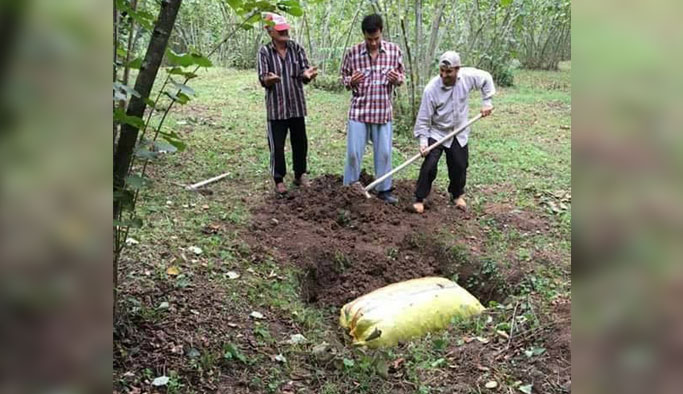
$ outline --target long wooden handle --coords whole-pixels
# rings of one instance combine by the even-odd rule
[[[431,145],[426,149],[425,154],[426,154],[435,148],[443,144],[447,140],[456,136],[463,131],[468,127],[477,121],[482,118],[482,114],[480,113],[465,124],[447,135],[435,143]],[[422,156],[422,154],[418,153],[399,166],[374,181],[365,187],[364,189],[366,192],[371,190],[380,183],[386,179],[404,168]]]

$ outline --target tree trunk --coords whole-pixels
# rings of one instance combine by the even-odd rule
[[[417,68],[416,69],[414,74],[416,79],[415,83],[418,88],[421,87],[421,77],[420,79],[421,72],[420,65],[422,61],[422,53],[421,46],[423,34],[422,31],[422,0],[416,0],[415,3],[415,46],[414,44],[415,60],[412,65]]]
[[[442,0],[441,2],[437,4],[437,8],[433,17],[428,50],[427,54],[424,56],[422,70],[423,76],[425,81],[429,80],[429,75],[431,71],[431,62],[435,55],[436,48],[438,47],[439,35],[439,30],[442,17],[445,6],[446,1]]]
[[[410,70],[411,80],[410,78],[411,98],[411,111],[412,121],[414,121],[416,116],[415,89],[415,72],[412,59],[408,38],[406,32],[404,19],[401,19],[401,29],[406,49],[406,52]]]
[[[158,17],[141,67],[134,87],[141,97],[132,96],[126,112],[127,116],[136,116],[142,118],[146,107],[145,99],[149,96],[163,58],[182,0],[168,0],[162,2]],[[121,127],[121,133],[113,156],[113,191],[123,191],[125,184],[125,178],[128,173],[139,131],[136,127],[124,123]],[[121,200],[115,199],[113,209],[113,217],[119,219],[122,207]],[[116,297],[117,273],[117,256],[114,260],[114,294]]]
[[[129,81],[130,69],[129,64],[131,59],[131,55],[134,36],[135,22],[134,18],[131,17],[130,20],[128,41],[127,45],[126,60],[124,67],[123,84],[127,85]],[[131,7],[133,10],[137,10],[137,0],[131,0]]]

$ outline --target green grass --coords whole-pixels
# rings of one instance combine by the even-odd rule
[[[200,275],[225,291],[223,302],[231,305],[225,312],[260,310],[291,317],[291,324],[309,339],[309,345],[281,346],[282,328],[260,323],[249,328],[259,345],[280,352],[287,360],[286,364],[271,362],[264,354],[243,351],[247,364],[206,349],[193,365],[203,371],[216,371],[228,365],[232,368],[252,368],[265,363],[267,373],[250,378],[249,387],[258,392],[276,392],[282,383],[290,380],[290,372],[306,367],[314,373],[320,393],[373,392],[395,392],[398,386],[383,378],[387,364],[398,358],[405,358],[405,384],[416,392],[443,392],[438,379],[429,384],[422,383],[425,377],[447,377],[450,370],[443,354],[449,346],[462,346],[463,336],[495,337],[495,327],[508,327],[514,311],[526,318],[518,323],[532,329],[538,325],[538,310],[529,308],[531,294],[540,294],[546,302],[570,293],[569,273],[571,208],[549,217],[554,230],[548,234],[525,234],[496,227],[490,220],[478,219],[478,225],[487,227],[483,241],[491,271],[509,264],[509,250],[521,262],[529,261],[537,253],[550,253],[561,268],[541,267],[526,279],[511,303],[493,308],[490,314],[472,322],[456,324],[451,330],[414,341],[409,346],[383,351],[366,351],[345,347],[338,341],[337,309],[317,309],[301,301],[297,270],[271,261],[250,261],[250,246],[241,239],[240,231],[250,222],[249,208],[258,195],[271,192],[263,94],[254,72],[214,68],[199,73],[199,78],[189,83],[198,94],[192,102],[171,112],[163,129],[179,133],[189,145],[186,151],[162,156],[149,169],[150,186],[144,190],[137,209],[145,224],[142,229],[132,231],[130,236],[141,243],[126,249],[124,258],[138,265],[121,265],[124,286],[152,287],[165,282],[176,288],[189,289]],[[477,122],[470,136],[470,166],[468,172],[468,193],[472,213],[481,214],[488,203],[505,203],[531,212],[546,213],[535,196],[560,190],[571,191],[571,119],[570,64],[563,64],[560,72],[517,71],[514,87],[500,89],[494,101],[495,115]],[[345,154],[345,130],[349,96],[346,92],[332,93],[307,87],[310,177],[342,173]],[[395,130],[394,166],[413,155],[418,147],[411,130]],[[127,301],[124,293],[122,304],[133,314],[150,323],[164,319],[164,311],[137,299]],[[210,187],[215,193],[210,198],[184,191],[178,184],[189,184],[229,171],[230,177]],[[335,351],[332,361],[311,360],[311,346],[327,342]],[[193,388],[188,379],[173,372],[173,390],[180,393]],[[396,179],[416,180],[419,167],[416,163],[397,175]],[[448,183],[445,163],[442,159],[436,184],[443,190]],[[204,234],[201,230],[217,222],[226,228],[218,235]],[[515,384],[511,371],[495,371],[497,378],[510,380],[509,388]],[[237,270],[243,275],[238,282],[225,278],[227,270]],[[181,276],[168,276],[166,268],[181,265]],[[159,372],[134,371],[143,379],[158,376]],[[364,168],[372,170],[372,156],[368,148]],[[479,109],[477,94],[471,101],[471,115]],[[342,255],[336,257],[340,269],[350,262]],[[202,248],[202,254],[193,256],[192,246]],[[291,163],[290,151],[287,147],[287,163]],[[238,338],[223,338],[225,344]],[[266,279],[275,274],[279,280]],[[389,257],[396,251],[386,250]]]

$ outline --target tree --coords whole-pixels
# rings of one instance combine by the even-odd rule
[[[141,123],[135,120],[141,121],[147,104],[145,99],[148,98],[155,80],[177,16],[182,0],[166,0],[161,2],[158,18],[154,26],[152,36],[135,83],[134,89],[137,94],[133,95],[127,107],[125,119],[130,120],[121,124],[121,132],[114,152],[113,163],[113,185],[114,195],[113,216],[115,220],[120,220],[122,207],[127,201],[127,194],[125,188],[125,178],[128,173],[136,144]],[[118,274],[118,259],[114,258],[114,300],[116,300],[116,293]],[[118,225],[123,223],[114,223]]]

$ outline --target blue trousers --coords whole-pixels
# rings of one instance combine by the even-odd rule
[[[372,141],[373,145],[374,173],[376,179],[392,170],[392,142],[393,134],[391,122],[380,124],[367,123],[350,120],[348,121],[347,144],[347,151],[343,182],[345,186],[358,181],[360,174],[364,151],[368,140]],[[390,177],[377,185],[375,189],[379,192],[391,190],[392,180]]]

